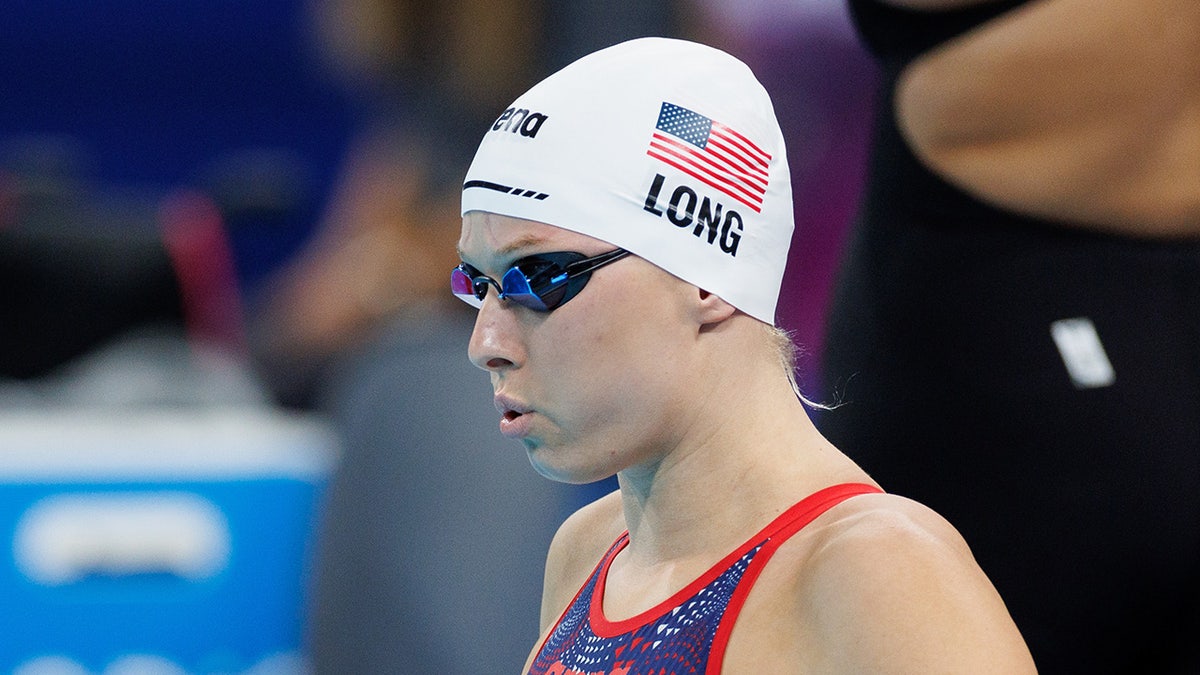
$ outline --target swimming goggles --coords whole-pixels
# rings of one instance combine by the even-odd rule
[[[517,260],[498,282],[464,262],[451,271],[451,288],[453,293],[467,303],[477,308],[481,306],[490,286],[497,288],[499,298],[508,300],[535,311],[548,312],[562,305],[578,294],[586,284],[592,272],[629,254],[627,250],[620,248],[592,257],[576,252],[554,252],[531,255]]]

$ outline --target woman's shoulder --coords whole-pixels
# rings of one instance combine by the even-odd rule
[[[555,535],[550,552],[566,559],[578,557],[590,561],[592,566],[626,529],[619,490],[614,491],[582,507],[570,515],[561,525]]]
[[[626,530],[619,492],[615,491],[582,507],[567,518],[556,532],[547,555],[542,609],[543,623],[554,620],[572,599],[611,546]]]
[[[826,665],[836,668],[894,669],[898,672],[1033,672],[1028,652],[1004,604],[958,531],[938,513],[912,500],[889,494],[860,495],[837,506],[813,533],[794,571],[796,583],[795,606],[807,616],[805,630],[815,636],[828,661]]]

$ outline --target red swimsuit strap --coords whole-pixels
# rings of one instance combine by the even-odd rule
[[[864,484],[839,484],[818,491],[789,508],[741,546],[716,564],[706,573],[662,603],[635,616],[621,621],[611,622],[603,614],[602,605],[608,570],[615,556],[628,545],[628,532],[624,532],[615,540],[555,623],[556,628],[590,585],[592,589],[588,611],[592,631],[599,636],[614,636],[633,629],[664,614],[701,589],[756,547],[761,546],[731,597],[714,639],[708,662],[708,672],[719,672],[728,640],[737,617],[756,579],[775,550],[806,525],[837,504],[856,495],[882,492],[879,488]],[[546,647],[544,639],[538,651]]]
[[[832,485],[813,494],[791,507],[764,529],[754,541],[762,543],[762,549],[757,553],[731,597],[714,639],[708,662],[707,673],[720,673],[728,642],[738,616],[754,584],[776,550],[796,533],[831,508],[852,497],[864,494],[881,493],[881,489],[872,485],[855,483]]]
[[[607,582],[608,570],[617,554],[629,544],[628,532],[622,533],[598,565],[594,573],[597,579],[589,614],[592,627],[597,635],[611,637],[637,628],[667,613],[707,586],[750,551],[761,545],[767,550],[755,554],[765,562],[777,547],[808,523],[838,503],[855,495],[881,491],[874,486],[863,484],[839,484],[821,490],[805,498],[788,509],[690,583],[662,602],[634,616],[618,621],[610,621],[603,611],[603,598]],[[741,582],[738,588],[751,586],[757,573],[752,565],[747,571],[750,583]],[[736,592],[730,606],[736,612],[744,598],[739,601]]]

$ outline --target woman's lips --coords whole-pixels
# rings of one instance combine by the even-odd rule
[[[499,423],[500,431],[505,437],[519,439],[529,434],[532,421],[530,417],[532,410],[524,404],[516,400],[497,394],[494,400],[496,408],[502,415]]]
[[[513,410],[507,410],[502,414],[499,425],[501,434],[508,438],[519,439],[523,438],[529,434],[532,420],[530,413],[524,413]]]

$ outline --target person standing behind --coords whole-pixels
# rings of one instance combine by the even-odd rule
[[[463,184],[460,265],[450,273],[453,292],[478,309],[467,355],[490,376],[502,434],[521,443],[537,471],[558,482],[583,483],[617,474],[619,489],[573,513],[558,531],[548,553],[542,604],[542,636],[524,668],[529,673],[760,672],[1033,673],[1030,656],[1002,601],[953,527],[929,508],[883,490],[817,432],[794,388],[791,341],[773,323],[793,222],[787,158],[770,98],[746,66],[724,52],[688,41],[645,37],[600,50],[560,70],[518,98],[487,131]]]
[[[1200,4],[1190,0],[1005,0],[850,0],[859,29],[882,66],[883,78],[866,197],[847,249],[830,314],[822,378],[845,404],[820,416],[819,429],[880,481],[931,506],[959,526],[1006,602],[1044,673],[1200,673],[1200,574],[1200,178]]]

